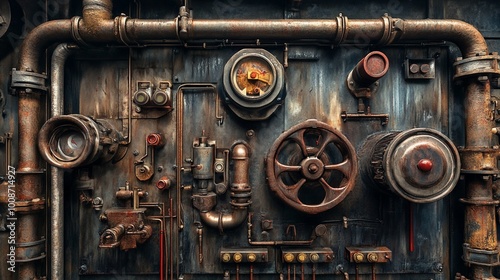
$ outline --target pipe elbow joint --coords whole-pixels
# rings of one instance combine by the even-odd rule
[[[248,208],[233,208],[233,211],[230,213],[225,213],[216,211],[200,212],[200,216],[202,221],[207,225],[211,227],[218,228],[221,233],[226,229],[230,229],[235,228],[240,225],[245,221],[247,214]]]

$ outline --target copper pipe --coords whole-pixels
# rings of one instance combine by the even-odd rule
[[[173,200],[171,197],[169,200],[169,205],[170,227],[169,254],[169,258],[170,276],[170,280],[174,280],[173,263],[174,265],[173,252],[173,215],[174,217],[173,210]],[[177,219],[179,219],[179,211],[177,214]]]
[[[237,227],[239,225],[245,220],[250,202],[250,197],[251,189],[249,185],[249,152],[247,147],[243,144],[238,144],[233,147],[232,154],[232,158],[234,169],[233,176],[233,182],[231,185],[231,193],[232,201],[231,199],[232,211],[227,213],[216,211],[200,212],[200,216],[202,221],[209,226],[219,228],[220,232],[225,229]]]
[[[198,252],[198,259],[200,264],[203,263],[203,227],[201,226],[197,228],[198,240],[198,247],[199,245]]]

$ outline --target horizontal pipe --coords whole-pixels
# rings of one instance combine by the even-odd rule
[[[260,19],[258,20],[192,20],[189,22],[187,35],[184,39],[278,39],[329,39],[333,40],[335,37],[338,23],[334,20],[283,20]]]
[[[433,19],[405,20],[397,19],[395,26],[401,30],[399,40],[403,41],[414,40],[422,41],[423,40],[443,40],[455,43],[459,48],[464,57],[472,57],[479,54],[484,55],[488,54],[488,48],[485,40],[481,33],[472,25],[463,21],[450,19],[441,20]]]

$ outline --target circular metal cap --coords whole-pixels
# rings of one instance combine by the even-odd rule
[[[460,172],[460,160],[458,152],[453,143],[446,136],[435,130],[418,128],[402,132],[395,137],[387,147],[383,160],[387,183],[392,190],[400,195],[407,200],[418,203],[427,203],[440,199],[452,191],[459,178]]]

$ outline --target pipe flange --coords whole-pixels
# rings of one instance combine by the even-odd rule
[[[376,44],[377,45],[381,45],[383,46],[391,44],[394,40],[397,34],[393,25],[393,18],[387,14],[385,14],[380,18],[383,20],[384,26],[384,32],[381,38]]]
[[[500,155],[500,149],[493,147],[467,147],[469,148],[460,147],[458,150],[460,154],[461,161],[463,162],[461,173],[467,174],[490,175],[499,173],[497,166],[497,159]]]
[[[470,57],[465,59],[459,58],[457,60],[454,64],[455,70],[454,80],[472,77],[485,76],[492,76],[496,77],[500,76],[500,69],[499,64],[500,58],[499,53],[495,52],[489,55],[483,55],[479,54],[474,57]]]
[[[474,264],[478,265],[491,267],[500,265],[500,256],[498,250],[483,250],[470,247],[470,244],[464,242],[463,247],[463,255],[462,257],[465,262],[469,264]]]
[[[47,93],[47,88],[46,84],[47,76],[43,74],[37,73],[30,71],[24,71],[13,68],[11,74],[11,88],[16,89],[25,89],[40,90]]]
[[[126,25],[129,17],[124,14],[120,14],[122,15],[116,17],[114,20],[115,27],[114,30],[115,30],[114,34],[117,40],[121,42],[127,46],[134,45],[139,45],[135,40],[131,39],[128,35]]]
[[[85,42],[80,34],[79,25],[81,19],[83,19],[79,16],[76,16],[71,19],[71,32],[73,39],[77,44],[79,46],[84,47],[88,47],[86,48],[92,47],[86,42]]]

